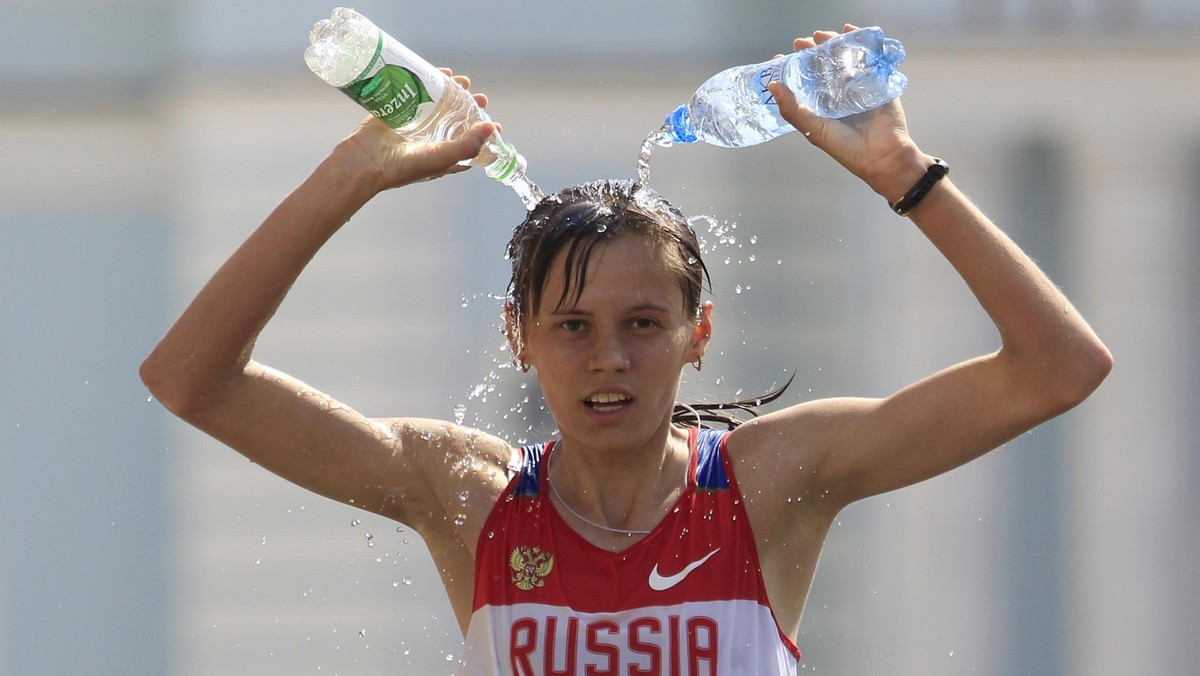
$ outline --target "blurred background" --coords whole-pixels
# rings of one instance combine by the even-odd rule
[[[459,2],[449,5],[364,0],[354,6],[428,60],[469,74],[547,192],[593,178],[633,176],[640,140],[711,74],[727,66],[764,60],[815,28],[878,24],[908,47],[906,109],[914,139],[952,165],[954,180],[1052,274],[1115,353],[1116,369],[1084,405],[965,468],[846,509],[829,537],[799,640],[805,672],[900,676],[959,674],[1193,674],[1200,621],[1200,327],[1196,310],[1200,277],[1200,5],[1193,0],[974,0]],[[219,263],[363,116],[352,102],[308,73],[302,59],[309,27],[335,6],[311,0],[246,3],[233,0],[7,0],[0,71],[0,675],[453,674],[461,638],[420,539],[389,521],[320,499],[278,479],[166,414],[136,380],[140,361]],[[875,195],[795,135],[747,150],[677,147],[655,154],[651,183],[696,219],[714,279],[716,334],[703,374],[686,373],[685,397],[707,399],[762,392],[796,373],[783,404],[831,395],[883,396],[941,367],[999,346],[995,331],[946,262]],[[474,171],[380,196],[322,251],[260,341],[259,357],[371,415],[455,416],[518,443],[553,433],[532,380],[508,367],[497,320],[508,273],[501,249],[524,210],[509,190]]]

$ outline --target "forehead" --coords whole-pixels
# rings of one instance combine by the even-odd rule
[[[685,302],[676,266],[668,264],[671,253],[669,248],[645,236],[630,234],[597,242],[586,262],[586,274],[581,280],[578,276],[583,261],[578,256],[574,263],[576,269],[566,274],[567,250],[559,251],[554,257],[543,290],[539,313],[568,309],[594,310],[596,305],[620,307],[648,304],[659,305],[669,308],[682,308]],[[582,292],[573,286],[582,281]]]

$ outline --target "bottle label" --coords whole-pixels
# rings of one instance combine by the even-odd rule
[[[377,48],[369,64],[358,79],[340,90],[396,130],[423,120],[434,109],[433,105],[441,95],[442,87],[441,73],[435,70],[416,55],[380,31]]]
[[[776,81],[783,82],[785,59],[781,58],[766,62],[758,71],[755,76],[755,83],[760,103],[766,106],[777,107],[777,103],[774,96],[766,86],[771,82]]]
[[[420,104],[434,102],[422,80],[407,68],[393,65],[384,65],[372,76],[347,86],[341,89],[371,113],[385,122],[392,128],[398,129],[412,122],[417,117]]]

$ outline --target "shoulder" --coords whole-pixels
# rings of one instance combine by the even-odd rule
[[[783,498],[816,498],[829,495],[828,461],[847,443],[851,428],[869,404],[867,400],[838,398],[815,400],[786,408],[746,422],[729,433],[726,445],[739,482],[748,496],[761,495],[764,499]]]
[[[394,462],[408,468],[411,486],[396,486],[397,498],[393,503],[395,513],[390,515],[422,531],[439,529],[465,515],[467,522],[479,523],[510,481],[510,467],[520,455],[520,450],[501,438],[476,429],[440,420],[416,418],[391,418],[380,421],[395,439]],[[412,500],[417,495],[425,496],[424,500]]]

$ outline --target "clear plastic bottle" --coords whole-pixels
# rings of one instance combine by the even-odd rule
[[[731,68],[715,75],[697,90],[688,103],[677,108],[667,117],[665,125],[653,139],[653,143],[661,146],[699,141],[722,147],[743,147],[758,144],[796,130],[778,114],[777,105],[766,84],[779,80],[792,90],[801,102],[823,117],[839,118],[876,108],[900,96],[907,89],[907,77],[895,69],[906,56],[899,41],[885,37],[879,27],[868,27],[841,34],[819,45],[763,63]]]
[[[309,68],[325,82],[341,90],[367,110],[409,139],[435,141],[454,139],[473,124],[490,119],[467,92],[452,79],[397,41],[365,17],[351,9],[340,7],[333,10],[331,18],[318,21],[310,31],[310,45],[305,52],[305,60]],[[529,210],[544,196],[525,175],[526,161],[511,144],[505,144],[497,132],[490,137],[477,157],[463,163],[484,168],[488,176],[512,188]]]

